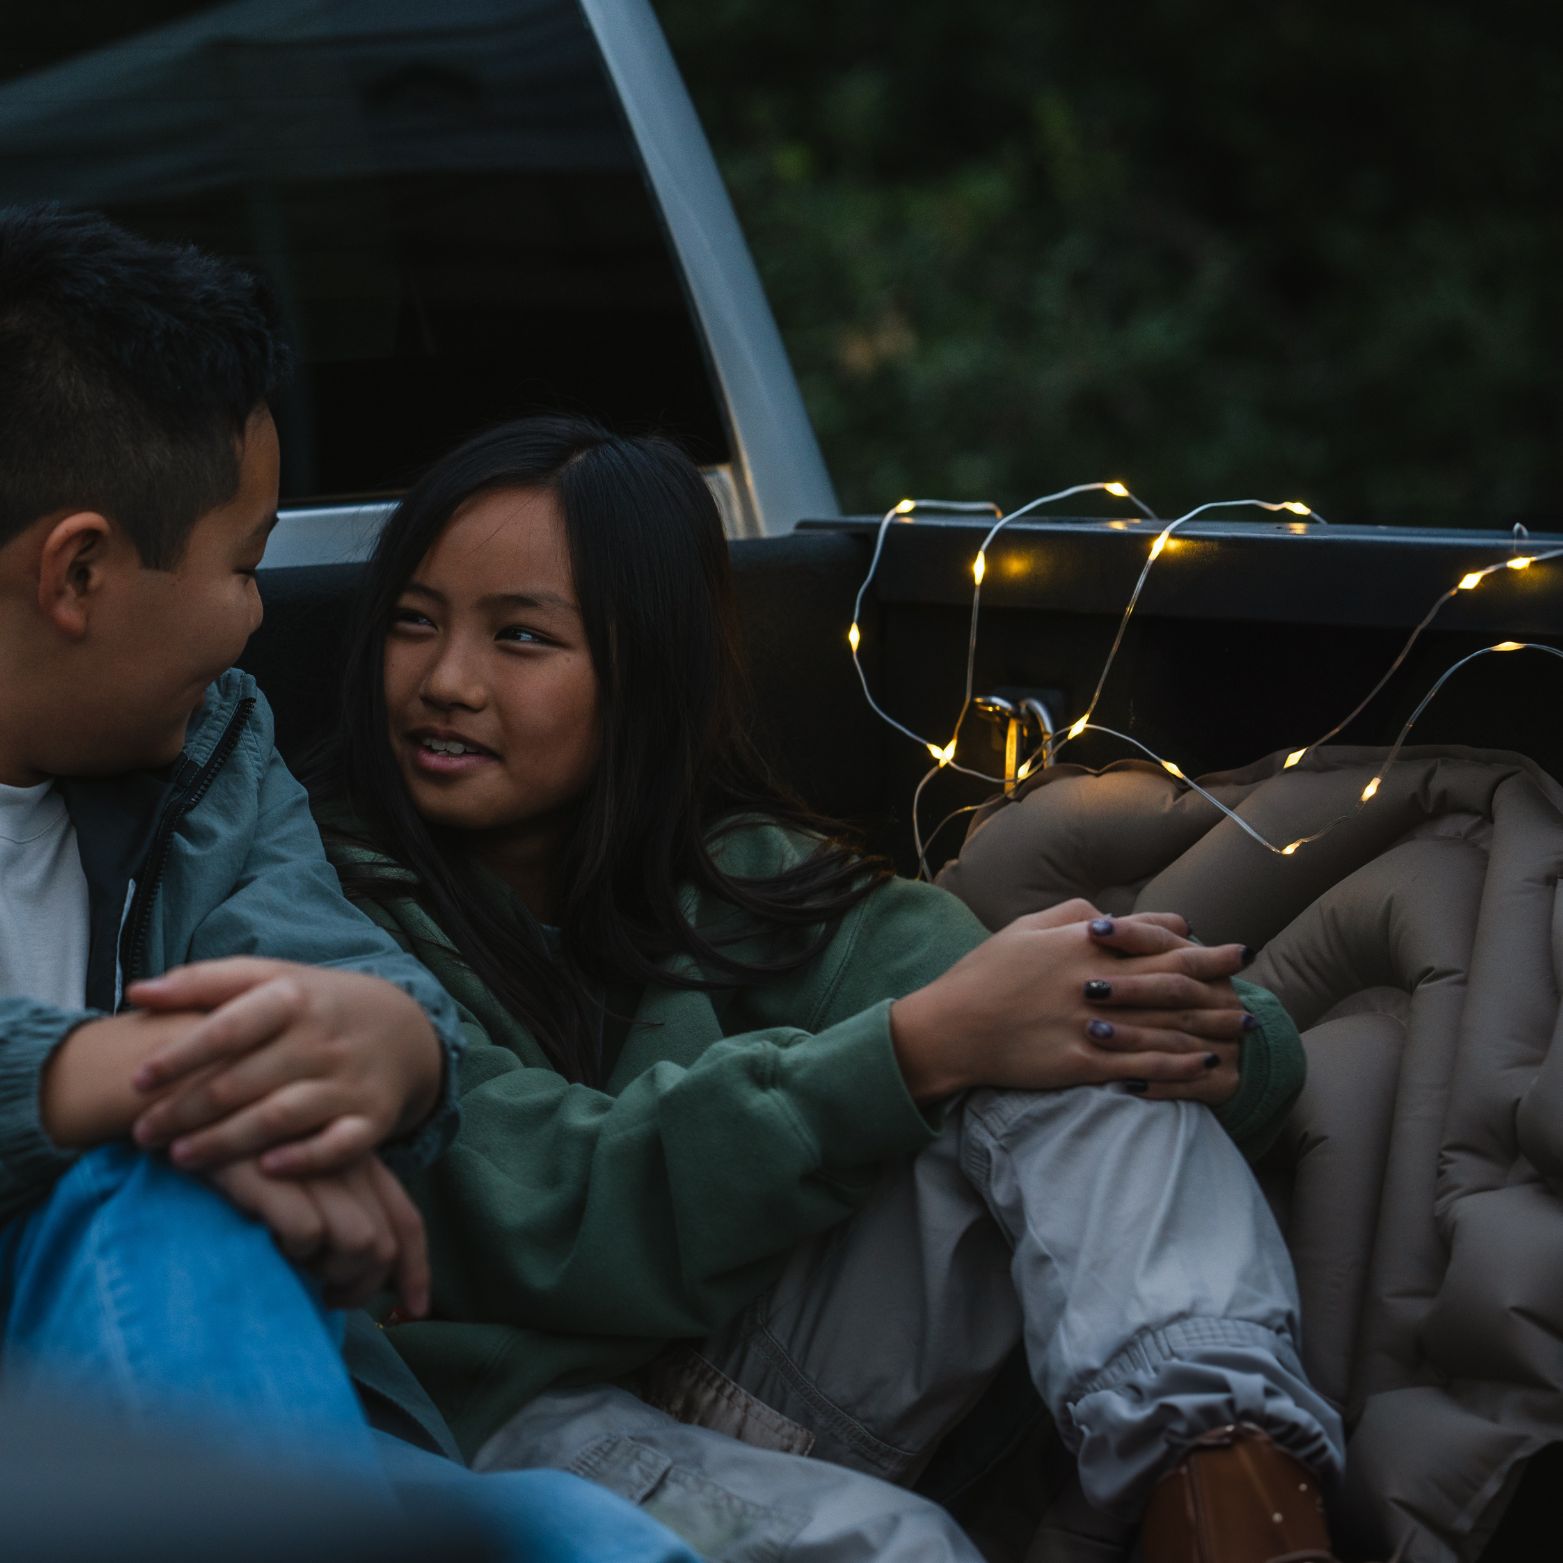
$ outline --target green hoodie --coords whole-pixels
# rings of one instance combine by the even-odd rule
[[[929,982],[988,935],[977,919],[948,892],[898,878],[884,883],[841,919],[821,953],[795,971],[712,992],[653,986],[642,994],[602,1090],[571,1083],[554,1071],[533,1036],[483,988],[418,903],[409,872],[407,898],[364,908],[434,971],[460,1006],[468,1037],[459,1080],[464,1125],[449,1154],[409,1183],[427,1217],[435,1279],[433,1320],[392,1326],[386,1333],[444,1414],[469,1457],[521,1405],[548,1387],[612,1380],[647,1362],[671,1339],[703,1337],[725,1323],[778,1275],[789,1248],[853,1213],[891,1159],[917,1152],[939,1129],[910,1097],[893,1053],[888,1016],[891,1001]],[[1301,1049],[1294,1028],[1268,993],[1244,987],[1262,1027],[1245,1046],[1245,1071],[1264,1081],[1239,1119],[1225,1113],[1240,1144],[1267,1140],[1302,1083]],[[722,868],[741,878],[770,876],[802,860],[812,844],[774,825],[758,823],[728,831],[721,845]],[[689,889],[681,904],[693,923],[708,928],[731,917],[731,908]],[[777,941],[758,939],[736,948],[745,959],[778,955]],[[328,843],[338,864],[366,862],[365,853]],[[668,970],[694,973],[694,962],[681,956]]]

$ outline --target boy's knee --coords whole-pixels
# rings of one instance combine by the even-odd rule
[[[57,1184],[39,1214],[48,1223],[79,1234],[85,1223],[127,1230],[148,1257],[159,1248],[173,1248],[187,1254],[216,1253],[215,1245],[272,1248],[268,1231],[200,1177],[180,1171],[159,1154],[143,1151],[128,1143],[117,1142],[88,1150]]]

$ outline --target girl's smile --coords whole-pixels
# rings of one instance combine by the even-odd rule
[[[409,735],[412,763],[430,776],[468,776],[485,765],[497,762],[499,757],[494,751],[464,734],[445,728],[417,729]]]

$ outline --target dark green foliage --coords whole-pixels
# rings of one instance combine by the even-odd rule
[[[1544,6],[1433,0],[1112,3],[1108,0],[656,1],[731,188],[846,508],[876,512],[904,494],[994,498],[1007,506],[1069,482],[1122,476],[1164,514],[1222,496],[1304,497],[1334,520],[1559,528],[1563,386],[1556,368],[1563,261],[1563,52]]]

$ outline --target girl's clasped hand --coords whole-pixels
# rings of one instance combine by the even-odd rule
[[[897,1001],[891,1011],[896,1051],[914,1098],[930,1100],[979,1085],[1033,1090],[1118,1082],[1153,1098],[1185,1097],[1217,1105],[1236,1093],[1240,1041],[1256,1025],[1229,981],[1250,957],[1240,944],[1206,948],[1189,940],[1187,923],[1174,913],[1105,917],[1086,901],[1076,900],[1016,920],[972,951],[931,984]]]

